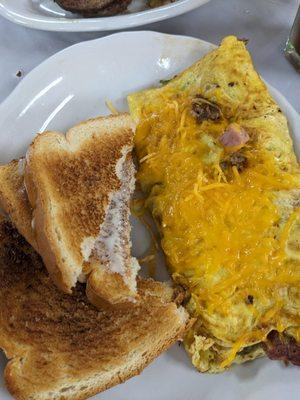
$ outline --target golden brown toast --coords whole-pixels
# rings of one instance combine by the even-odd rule
[[[32,211],[23,182],[24,182],[25,159],[11,161],[9,164],[0,166],[0,206],[9,216],[19,231],[33,247],[37,250],[37,244],[35,238],[35,234],[32,228]]]
[[[11,220],[18,230],[33,247],[38,251],[37,243],[35,237],[36,235],[32,225],[33,215],[33,210],[29,202],[24,183],[25,159],[11,161],[9,164],[0,166],[0,205],[9,216]],[[117,295],[120,295],[119,299],[122,300],[122,295],[126,294],[126,286],[123,281],[122,277],[118,274],[107,274],[104,270],[94,271],[90,276],[87,283],[87,295],[92,303],[98,305],[111,305],[112,294],[115,293],[114,298],[116,302],[118,299]],[[128,229],[128,219],[124,228]],[[52,278],[55,271],[54,269],[52,272]],[[101,297],[98,295],[101,291]],[[57,282],[59,279],[55,279]]]
[[[138,281],[139,301],[130,304],[126,310],[121,308],[97,309],[86,300],[84,284],[77,284],[73,296],[67,295],[57,289],[50,278],[39,256],[18,233],[8,221],[0,216],[0,345],[9,359],[5,372],[5,382],[11,394],[20,400],[82,400],[123,381],[137,374],[159,354],[183,336],[189,322],[187,312],[172,301],[173,290],[166,285],[152,281]]]
[[[18,229],[37,250],[42,257],[49,272],[58,287],[69,294],[78,280],[84,281],[88,278],[88,292],[97,303],[101,300],[108,304],[125,303],[133,300],[136,295],[136,277],[139,266],[137,262],[130,254],[130,239],[129,206],[130,196],[134,188],[134,169],[131,152],[132,148],[133,124],[127,113],[116,116],[104,117],[86,121],[70,129],[66,135],[56,132],[46,132],[37,136],[27,152],[25,174],[25,184],[29,202],[24,191],[22,173],[16,161],[0,168],[0,182],[4,181],[0,202]]]

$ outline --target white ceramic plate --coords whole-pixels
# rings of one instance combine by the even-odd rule
[[[210,0],[177,0],[173,3],[167,4],[163,6],[151,9],[147,5],[147,0],[133,0],[126,13],[109,17],[83,18],[78,15],[67,12],[60,7],[52,0],[0,0],[0,14],[14,22],[32,28],[53,31],[63,31],[78,32],[115,30],[139,26],[159,21],[180,15],[196,8],[208,2]]]
[[[4,163],[23,154],[36,133],[47,129],[64,130],[86,118],[108,113],[105,103],[106,98],[111,100],[119,110],[126,110],[126,95],[130,92],[158,84],[159,80],[170,77],[189,65],[213,48],[211,44],[192,38],[166,35],[152,32],[128,32],[114,35],[100,39],[75,45],[53,56],[28,75],[0,107],[0,162]],[[140,375],[96,397],[103,400],[121,399],[126,400],[250,400],[282,399],[298,400],[300,391],[299,369],[291,366],[286,367],[279,363],[263,359],[232,368],[229,372],[218,375],[198,374],[192,366],[183,348],[176,345],[156,360]],[[278,92],[271,88],[273,94],[288,118],[298,155],[300,154],[300,116]],[[149,239],[143,228],[137,221],[133,221],[133,253],[140,256],[148,247]],[[0,400],[11,399],[4,387],[0,385]],[[160,264],[160,277],[167,277],[163,264]],[[0,367],[5,367],[4,356]]]

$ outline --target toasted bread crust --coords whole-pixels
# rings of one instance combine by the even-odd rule
[[[140,301],[125,309],[96,309],[86,299],[84,285],[78,284],[72,296],[66,295],[57,289],[48,275],[39,257],[10,224],[2,219],[0,223],[0,345],[10,360],[5,371],[5,382],[12,395],[21,400],[61,399],[84,399],[136,375],[159,354],[183,335],[189,323],[187,313],[172,302],[173,290],[164,285],[153,281],[140,281],[139,286]]]
[[[127,113],[117,116],[103,117],[86,121],[69,130],[66,135],[55,132],[46,132],[37,136],[28,151],[26,159],[25,182],[29,200],[34,210],[33,215],[35,228],[39,251],[51,275],[59,288],[67,293],[71,293],[80,275],[83,271],[83,263],[87,261],[83,255],[82,244],[87,239],[95,242],[99,234],[100,227],[104,221],[112,194],[124,189],[117,170],[119,161],[123,159],[128,172],[133,164],[131,156],[125,156],[132,148],[133,124]],[[125,298],[134,297],[136,293],[120,279],[121,275],[113,282],[111,274],[107,270],[106,275],[102,273],[106,280],[111,280],[117,290],[109,292],[100,290],[104,286],[99,283],[99,297],[106,295],[106,301],[117,302],[123,292]],[[127,272],[130,268],[130,241],[129,236],[123,246],[124,251],[128,253],[125,259]],[[127,227],[127,214],[125,220],[119,223]],[[127,190],[132,190],[130,183]],[[132,166],[132,176],[135,171]],[[129,209],[129,203],[125,206]]]
[[[28,200],[25,188],[23,184],[25,161],[24,159],[10,161],[10,164],[0,166],[0,206],[10,217],[13,222],[18,228],[20,232],[33,247],[37,250],[37,245],[35,235],[31,225],[32,217],[32,210]]]
[[[71,293],[81,269],[77,268],[77,272],[72,271],[68,266],[58,266],[57,259],[59,252],[55,251],[56,247],[55,232],[57,228],[61,223],[62,219],[58,221],[57,225],[53,224],[51,219],[45,210],[45,203],[51,203],[53,197],[43,199],[44,192],[40,196],[38,188],[40,181],[35,184],[34,168],[31,164],[39,164],[35,167],[40,169],[41,163],[35,158],[34,162],[27,163],[25,177],[23,177],[25,170],[20,174],[19,161],[14,161],[7,165],[0,168],[0,183],[1,181],[0,197],[3,201],[3,206],[20,232],[42,255],[51,277],[59,288],[66,293]],[[97,200],[101,214],[98,218],[98,224],[107,216],[107,199],[113,189],[120,186],[119,178],[113,168],[123,144],[132,146],[132,122],[126,114],[115,117],[100,118],[84,122],[69,130],[65,138],[61,133],[46,133],[37,137],[32,147],[38,147],[38,152],[42,158],[49,157],[52,168],[51,145],[41,151],[38,143],[44,141],[47,135],[46,141],[61,142],[65,145],[73,143],[72,151],[76,152],[81,149],[75,149],[78,137],[83,141],[87,126],[99,130],[99,121],[106,134],[105,139],[109,152],[102,155],[110,165],[111,175],[103,184],[105,193],[101,201]],[[108,266],[103,265],[102,270],[90,275],[89,281],[93,291],[92,298],[95,304],[115,304],[119,302],[126,302],[136,296],[135,286],[129,287],[121,275],[116,273],[109,273]],[[130,252],[129,204],[125,202],[123,212],[121,216],[123,229],[122,248],[127,277],[133,281],[135,272],[129,267],[132,263]],[[123,181],[120,189],[123,194],[125,189],[129,194],[133,189],[134,170],[132,157],[130,153],[124,158],[123,167],[127,175],[126,181]],[[77,179],[79,174],[67,173],[62,159],[62,171],[57,171],[53,173],[55,179],[59,176],[65,175],[71,179]],[[100,233],[97,225],[97,215],[90,215],[86,212],[86,219],[94,224],[93,231],[89,231],[89,235]],[[70,185],[68,180],[63,180],[63,186],[67,183],[76,194],[76,185]],[[79,254],[73,265],[82,263],[82,254]],[[91,266],[84,265],[84,273],[91,271]],[[73,237],[74,229],[67,229],[67,233],[71,233],[70,242]],[[113,130],[113,142],[109,133],[105,130]],[[96,260],[94,267],[99,269],[99,261]],[[48,170],[44,172],[44,176],[48,179]],[[116,152],[112,155],[109,146]],[[95,280],[95,275],[99,276],[99,282]],[[65,218],[67,225],[71,218]],[[38,243],[34,240],[37,235]],[[103,169],[107,169],[103,163]]]
[[[35,230],[33,228],[33,224],[35,224],[35,220],[33,220],[33,210],[28,199],[27,191],[24,184],[25,159],[21,159],[12,161],[6,165],[0,166],[0,205],[9,216],[11,220],[18,230],[33,247],[38,251],[43,251],[38,249]],[[61,273],[57,267],[55,262],[52,262],[49,272],[55,282],[59,287],[62,280]],[[32,193],[31,182],[27,176],[27,187],[31,190],[28,190],[31,195],[31,200],[35,199]],[[61,288],[63,291],[68,291],[67,287]],[[46,242],[41,238],[42,245]]]

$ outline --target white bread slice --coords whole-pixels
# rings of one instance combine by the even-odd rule
[[[0,347],[4,350],[9,361],[5,370],[5,382],[12,395],[18,400],[82,400],[121,382],[137,374],[158,355],[183,336],[190,323],[187,312],[172,301],[173,290],[164,284],[148,280],[138,282],[139,300],[135,303],[130,303],[127,308],[113,308],[97,309],[86,300],[84,284],[78,284],[72,296],[67,295],[57,289],[50,278],[39,257],[17,232],[9,222],[0,217]]]
[[[33,224],[36,234],[38,250],[55,282],[63,291],[70,293],[78,280],[88,278],[92,283],[93,291],[108,304],[122,303],[133,300],[136,296],[136,277],[139,267],[137,261],[130,256],[130,247],[129,200],[134,187],[134,169],[131,152],[133,145],[133,122],[127,113],[115,116],[105,117],[88,120],[70,129],[66,135],[56,132],[46,132],[38,135],[29,148],[26,156],[25,185],[30,203],[33,208]]]
[[[0,204],[9,216],[19,231],[26,239],[42,256],[53,279],[60,288],[69,293],[77,280],[86,277],[81,272],[89,273],[88,292],[98,305],[101,300],[108,304],[123,303],[136,297],[136,274],[139,267],[135,259],[130,257],[129,198],[134,186],[134,169],[131,154],[133,125],[127,114],[115,116],[90,120],[76,126],[69,131],[66,140],[64,135],[54,132],[49,132],[39,135],[29,151],[29,160],[34,159],[27,166],[28,172],[26,176],[27,186],[31,203],[35,207],[33,216],[33,210],[24,189],[23,160],[13,162],[0,167]],[[71,185],[81,193],[76,193],[79,207],[73,206],[72,211],[68,210],[69,198],[55,203],[58,210],[67,211],[72,217],[66,220],[63,216],[54,220],[45,218],[44,207],[36,207],[36,200],[51,203],[55,198],[60,186]],[[59,156],[59,143],[63,143],[63,147],[74,150],[77,163],[83,165],[81,174],[69,165],[70,169],[64,169],[64,162],[60,163],[63,171],[50,185],[48,173],[55,157]],[[62,221],[66,222],[64,231],[58,233],[68,238],[72,250],[64,252],[69,263],[56,264],[58,255],[57,248],[58,236],[54,234],[61,226]],[[92,224],[93,235],[89,223],[83,225],[85,236],[82,240],[82,229],[77,237],[68,222],[84,221],[82,213],[89,217]],[[35,183],[30,177],[30,169],[36,170],[42,175],[41,184],[37,178],[38,187],[47,187],[46,193],[36,191]],[[76,186],[78,179],[86,180],[87,184],[83,190]],[[75,149],[76,145],[84,147],[85,155],[78,160],[82,148]],[[97,184],[101,196],[97,197],[97,188]],[[50,141],[56,150],[47,145]],[[119,225],[118,219],[123,220]],[[94,244],[96,251],[92,251]],[[85,209],[87,202],[89,208]],[[92,167],[96,169],[95,174]]]
[[[33,229],[33,210],[28,199],[28,198],[24,183],[25,159],[21,158],[20,160],[12,160],[9,164],[0,166],[0,206],[25,239],[37,251],[39,251],[37,242],[35,229]],[[60,272],[57,268],[52,271],[51,275],[54,281],[59,281],[60,277]],[[57,278],[55,275],[56,272]]]

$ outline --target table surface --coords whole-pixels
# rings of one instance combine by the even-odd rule
[[[282,92],[298,112],[300,112],[300,76],[284,57],[283,49],[299,4],[299,0],[211,0],[208,4],[181,16],[153,24],[140,27],[134,30],[152,30],[172,34],[181,34],[199,38],[218,44],[223,36],[231,34],[250,39],[248,46],[252,54],[257,69],[267,81]],[[36,66],[53,54],[62,49],[75,43],[100,37],[110,33],[62,33],[38,31],[16,25],[0,17],[0,102],[5,99],[24,76]],[[16,75],[18,71],[22,71],[21,78]]]

